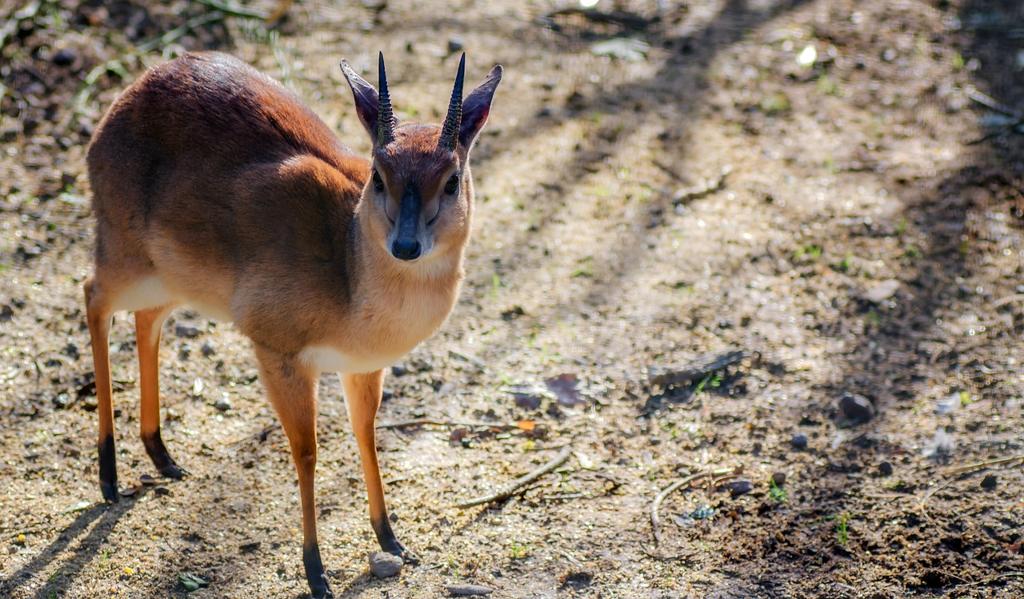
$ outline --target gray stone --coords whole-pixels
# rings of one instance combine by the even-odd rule
[[[900,289],[900,281],[893,279],[889,279],[878,283],[866,290],[863,296],[867,300],[877,304],[885,301],[891,298]]]
[[[194,326],[183,324],[177,324],[175,327],[175,335],[182,338],[197,338],[200,334],[200,330]]]
[[[725,486],[729,491],[732,497],[735,497],[749,493],[753,490],[753,485],[751,481],[747,480],[738,480],[727,483]]]
[[[216,400],[213,405],[218,411],[225,412],[229,410],[233,407],[230,401],[227,396],[223,396]]]
[[[399,574],[403,565],[403,561],[401,557],[384,552],[372,552],[368,555],[370,570],[373,575],[378,578],[386,578],[395,576]]]
[[[849,424],[860,424],[871,420],[875,415],[875,408],[872,402],[865,397],[857,394],[846,393],[839,399],[838,406],[843,419]]]

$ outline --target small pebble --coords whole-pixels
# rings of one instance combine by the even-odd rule
[[[893,475],[893,467],[891,463],[887,461],[882,461],[878,466],[878,472],[880,476],[887,477]]]
[[[953,437],[945,429],[941,427],[936,430],[932,440],[922,447],[922,455],[927,458],[933,459],[941,462],[947,460],[954,452],[956,445]]]
[[[54,406],[58,409],[62,409],[66,408],[70,405],[71,401],[70,395],[66,393],[61,393],[56,396],[52,399]]]
[[[225,412],[232,409],[232,405],[230,401],[226,396],[222,396],[222,397],[216,400],[213,405],[218,411]]]
[[[983,479],[980,484],[983,489],[989,490],[993,490],[996,488],[998,481],[996,475],[992,474],[987,474]]]
[[[875,414],[875,408],[871,401],[865,397],[857,394],[845,393],[839,400],[838,404],[839,410],[843,418],[850,424],[860,424],[871,420]]]
[[[512,396],[517,407],[528,410],[536,410],[542,405],[545,394],[543,389],[527,384],[518,384],[510,386],[507,390]]]
[[[62,48],[55,53],[52,58],[53,63],[58,66],[69,66],[75,61],[76,53],[72,48]]]
[[[452,596],[480,596],[492,594],[493,589],[481,585],[469,584],[454,584],[446,586],[448,593]]]
[[[401,557],[384,552],[372,552],[368,555],[370,570],[373,575],[378,578],[385,578],[395,576],[399,574],[403,565],[403,561]]]
[[[205,357],[209,357],[213,356],[216,352],[216,350],[212,343],[206,340],[201,347],[201,354]]]
[[[156,479],[148,474],[144,474],[140,476],[140,483],[145,486],[152,486],[156,484]]]
[[[452,37],[448,39],[447,47],[449,53],[453,53],[461,51],[464,47],[464,43],[462,39],[458,37]]]
[[[960,407],[963,402],[961,398],[960,392],[956,392],[936,401],[934,410],[937,415],[945,415],[953,413]]]
[[[780,487],[784,486],[787,478],[786,472],[774,472],[771,478],[775,485]]]
[[[864,298],[873,303],[879,304],[891,298],[900,289],[900,282],[897,280],[886,280],[876,284],[864,292]]]
[[[797,433],[792,436],[790,443],[796,449],[801,450],[806,449],[808,445],[808,439],[806,435],[802,433]]]
[[[738,480],[727,483],[725,487],[729,490],[732,497],[735,497],[749,493],[753,490],[753,485],[751,481],[747,480]]]
[[[177,324],[175,327],[175,335],[184,338],[197,338],[200,334],[200,330],[194,326],[182,324]]]

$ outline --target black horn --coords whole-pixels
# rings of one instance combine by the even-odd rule
[[[441,135],[438,143],[439,147],[453,152],[456,148],[461,123],[463,95],[463,87],[465,68],[465,53],[462,53],[448,111],[442,127]]]
[[[379,91],[378,113],[376,134],[378,147],[382,147],[394,140],[395,119],[393,113],[390,97],[387,84],[387,79],[383,55],[380,51],[379,56],[378,75],[379,79],[378,83]]]

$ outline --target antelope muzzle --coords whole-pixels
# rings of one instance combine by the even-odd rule
[[[419,237],[422,200],[418,189],[411,183],[406,187],[400,202],[398,218],[395,227],[395,236],[391,246],[391,252],[394,257],[401,260],[411,261],[420,257],[422,248]]]

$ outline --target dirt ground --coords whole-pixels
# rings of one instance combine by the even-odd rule
[[[336,375],[322,377],[318,485],[321,550],[338,597],[438,597],[454,582],[486,585],[496,597],[1019,597],[1024,595],[1024,131],[1024,5],[1015,0],[886,0],[602,2],[589,14],[557,2],[297,2],[277,29],[194,2],[1,1],[0,30],[0,597],[304,597],[297,487],[285,439],[260,386],[248,342],[228,325],[181,310],[167,324],[162,352],[163,437],[189,478],[139,487],[140,476],[156,474],[138,438],[137,373],[131,319],[119,314],[112,333],[118,461],[126,498],[111,508],[98,502],[95,399],[81,294],[93,244],[83,150],[105,106],[146,67],[187,49],[218,49],[236,54],[289,85],[353,148],[368,150],[337,62],[344,57],[368,74],[379,48],[387,58],[399,117],[439,122],[462,46],[474,81],[496,62],[506,68],[488,127],[473,156],[478,200],[462,298],[446,325],[389,374],[380,420],[485,421],[495,427],[425,426],[383,429],[378,441],[398,537],[423,560],[392,580],[369,575],[365,555],[374,549],[360,469]],[[569,462],[505,502],[464,510],[453,504],[494,489],[547,461],[567,445],[574,450]],[[721,468],[741,469],[716,480],[700,479],[667,496],[660,508],[661,544],[654,546],[649,512],[657,494],[683,475]],[[658,376],[734,350],[746,352],[740,361],[666,387]],[[190,593],[180,579],[197,575],[210,585]],[[267,13],[273,0],[252,0],[243,6]]]

